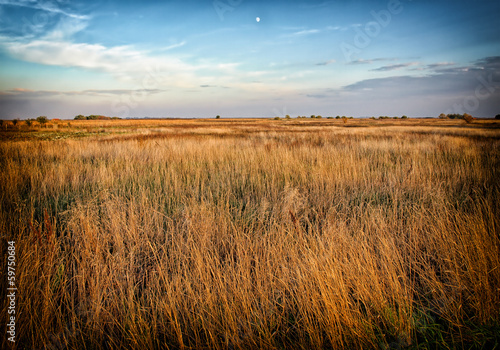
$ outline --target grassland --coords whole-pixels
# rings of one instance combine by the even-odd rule
[[[35,129],[20,125],[0,131],[0,226],[2,271],[7,271],[7,241],[16,241],[16,348],[21,349],[184,349],[455,348],[499,348],[500,339],[500,123],[489,120],[467,124],[460,120],[348,120],[227,120],[70,121]],[[7,313],[6,288],[2,280],[0,321],[5,328]],[[2,348],[12,347],[2,335]]]

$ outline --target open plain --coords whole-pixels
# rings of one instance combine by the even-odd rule
[[[52,121],[43,128],[23,125],[5,125],[0,132],[0,233],[2,241],[2,270],[7,271],[7,241],[16,242],[16,348],[21,349],[231,349],[498,348],[500,339],[500,121],[479,119],[469,124],[462,120],[412,119],[403,120],[261,119],[206,119],[202,120],[136,120]],[[1,326],[6,325],[7,307],[6,288],[2,288]],[[2,336],[2,348],[6,348],[7,338]]]

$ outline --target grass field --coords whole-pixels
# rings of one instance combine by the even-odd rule
[[[0,223],[2,271],[7,270],[7,241],[16,241],[16,349],[297,349],[500,348],[500,121],[484,120],[468,124],[461,120],[290,120],[220,120],[132,120],[52,122],[45,128],[6,125],[0,132]],[[4,331],[8,314],[6,275],[2,272],[2,306],[0,320]],[[2,348],[13,348],[3,330]]]

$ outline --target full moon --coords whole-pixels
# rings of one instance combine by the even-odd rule
[[[260,22],[260,17],[256,17],[256,21],[259,22]]]

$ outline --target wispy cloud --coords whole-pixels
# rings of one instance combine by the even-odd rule
[[[321,30],[317,29],[306,29],[308,30],[303,30],[292,33],[291,35],[296,36],[301,36],[305,35],[316,34],[321,32]]]
[[[98,44],[74,43],[67,41],[34,40],[29,42],[9,41],[5,38],[0,38],[0,46],[13,57],[20,60],[47,65],[79,68],[110,73],[122,80],[142,81],[146,79],[153,80],[158,84],[165,84],[184,87],[198,85],[195,81],[194,73],[197,69],[206,68],[205,66],[189,64],[176,57],[163,55],[152,56],[146,51],[138,50],[131,46],[120,46],[108,47]],[[223,64],[211,68],[219,71],[228,70],[235,65]]]
[[[321,62],[314,64],[317,66],[324,66],[335,63],[337,61],[333,59],[331,60]]]
[[[353,65],[368,64],[372,64],[376,62],[391,61],[395,61],[398,59],[394,58],[375,58],[373,59],[361,59],[353,60],[346,63],[349,65]]]
[[[18,0],[14,1],[10,0],[0,0],[0,5],[14,6],[21,7],[30,8],[44,11],[55,14],[60,14],[69,17],[84,20],[90,19],[89,15],[84,15],[73,13],[69,11],[65,10],[58,6],[58,2],[47,1],[25,0]]]
[[[408,62],[410,63],[397,64],[384,66],[374,69],[370,70],[373,71],[381,72],[397,70],[404,68],[405,68],[416,65],[419,63],[417,62]]]
[[[44,90],[35,90],[20,88],[15,88],[8,90],[0,91],[0,95],[7,96],[14,98],[34,98],[54,96],[99,96],[122,95],[140,94],[144,93],[149,95],[164,92],[164,89],[106,89],[91,89],[79,91],[66,91]]]

